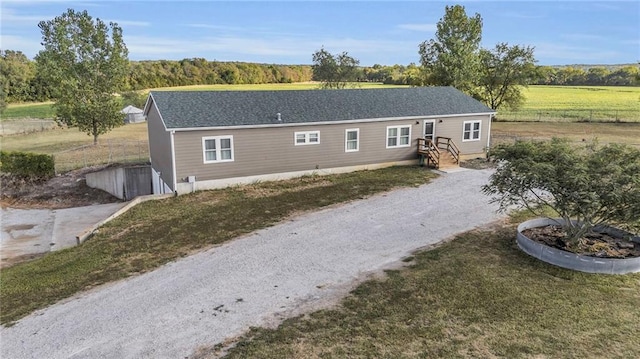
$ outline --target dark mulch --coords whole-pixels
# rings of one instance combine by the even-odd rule
[[[566,233],[560,226],[550,225],[550,226],[534,228],[525,230],[522,233],[529,238],[545,245],[555,248],[582,255],[605,258],[625,258],[640,257],[640,243],[633,242],[624,238],[616,238],[607,234],[594,232],[589,233],[579,240],[578,246],[572,246],[566,242]]]

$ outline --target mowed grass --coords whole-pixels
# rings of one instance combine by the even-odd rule
[[[81,132],[76,128],[57,128],[53,130],[16,135],[2,137],[2,151],[23,151],[55,155],[56,172],[60,173],[79,168],[95,165],[118,162],[143,162],[149,159],[147,123],[143,123],[129,124],[118,127],[106,134],[99,136],[97,146],[93,146],[93,137]]]
[[[287,90],[308,90],[319,89],[320,83],[316,82],[302,82],[300,83],[284,83],[262,84],[229,84],[207,85],[197,85],[157,88],[151,90],[153,91],[258,91]],[[378,83],[358,82],[356,83],[351,83],[349,88],[360,88],[364,89],[379,88],[389,88],[410,87],[403,85],[397,85]]]
[[[640,274],[616,276],[590,274],[566,270],[543,263],[521,252],[515,244],[515,224],[501,225],[496,228],[467,232],[435,249],[417,253],[408,268],[386,272],[386,279],[369,281],[359,286],[335,308],[318,311],[285,321],[276,329],[254,328],[229,351],[225,358],[579,358],[640,358],[640,324]],[[221,347],[200,350],[201,358],[218,357]]]
[[[52,106],[54,102],[39,102],[37,103],[31,103],[9,104],[0,117],[2,120],[15,119],[50,119],[54,117],[55,113]]]
[[[640,123],[610,123],[542,122],[494,122],[491,129],[493,138],[493,143],[516,138],[531,139],[549,139],[553,137],[565,137],[570,139],[574,142],[590,141],[595,139],[601,143],[622,143],[630,145],[640,146]]]
[[[172,260],[224,242],[258,229],[270,226],[292,215],[342,202],[359,199],[396,188],[418,186],[428,182],[436,176],[426,168],[413,167],[397,167],[327,176],[309,176],[283,181],[262,183],[211,191],[204,191],[167,199],[142,203],[118,218],[101,227],[98,233],[80,246],[50,253],[43,257],[0,270],[2,289],[0,293],[0,323],[7,324],[13,322],[37,309],[42,308],[91,287],[154,269]]]

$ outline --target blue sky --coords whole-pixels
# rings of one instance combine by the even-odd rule
[[[492,47],[499,42],[534,46],[539,65],[635,63],[640,60],[640,1],[501,1],[445,2],[429,1],[389,2],[378,1],[322,2],[300,1],[281,2],[271,1],[95,1],[68,1],[0,0],[0,48],[22,51],[31,58],[41,49],[41,35],[37,25],[40,20],[50,20],[71,8],[88,11],[94,18],[118,22],[122,28],[131,60],[176,59],[202,57],[209,60],[291,64],[310,64],[312,53],[322,46],[332,53],[346,51],[366,66],[419,63],[418,44],[434,36],[437,22],[443,16],[445,5],[463,4],[469,16],[479,12],[484,20],[482,46]]]

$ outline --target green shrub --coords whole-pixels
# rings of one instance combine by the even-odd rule
[[[0,151],[0,172],[10,174],[24,179],[35,180],[47,180],[55,175],[54,159],[52,155],[40,154],[24,152],[10,152]]]

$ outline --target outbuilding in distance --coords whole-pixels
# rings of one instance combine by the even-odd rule
[[[460,158],[482,156],[489,144],[491,119],[495,111],[453,87],[421,87],[413,88],[276,91],[151,91],[143,113],[147,116],[151,166],[153,170],[154,193],[183,193],[258,181],[292,178],[308,174],[326,174],[418,163],[420,147],[428,140],[446,139],[456,147]]]
[[[124,119],[124,123],[126,124],[133,123],[137,123],[144,122],[146,119],[145,115],[143,110],[138,108],[131,105],[130,105],[121,110],[121,112],[125,115]]]

